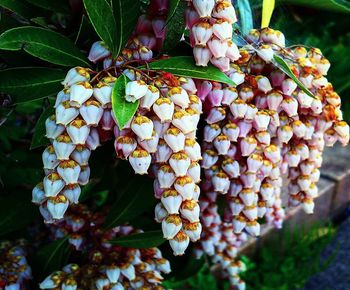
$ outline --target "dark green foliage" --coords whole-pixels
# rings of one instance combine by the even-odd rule
[[[325,247],[333,239],[335,232],[334,226],[330,225],[316,225],[311,228],[304,228],[300,227],[291,229],[285,229],[279,237],[269,245],[260,249],[257,253],[257,255],[252,261],[246,259],[248,269],[243,275],[243,279],[248,283],[248,289],[262,289],[266,290],[271,289],[281,290],[296,289],[303,287],[308,278],[316,273],[320,272],[328,266],[334,256],[336,250],[330,258],[321,262],[321,253]]]
[[[235,85],[235,83],[223,73],[219,70],[213,66],[209,66],[204,68],[196,66],[194,62],[193,57],[185,56],[180,56],[178,57],[173,57],[166,59],[158,60],[150,63],[148,67],[152,69],[157,70],[168,72],[178,76],[191,77],[201,79],[211,80],[228,84]]]
[[[132,234],[127,236],[115,239],[112,240],[111,243],[117,245],[124,247],[128,247],[142,249],[150,248],[159,246],[166,241],[163,237],[163,234],[161,230],[156,230],[158,231],[152,231],[141,233]]]

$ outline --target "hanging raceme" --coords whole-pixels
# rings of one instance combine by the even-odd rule
[[[143,232],[126,223],[103,229],[105,215],[101,212],[94,214],[88,206],[79,204],[83,186],[90,183],[89,160],[94,151],[108,140],[113,139],[117,158],[127,160],[136,174],[149,175],[153,180],[155,202],[154,217],[175,255],[183,255],[187,249],[193,250],[197,258],[207,254],[213,264],[218,265],[223,277],[228,278],[233,289],[245,289],[245,284],[238,275],[245,270],[245,265],[237,259],[237,253],[249,235],[259,237],[262,217],[269,224],[281,229],[285,215],[282,199],[283,176],[287,182],[288,206],[301,205],[308,214],[313,212],[324,146],[333,146],[338,140],[343,146],[349,143],[349,127],[343,119],[340,98],[326,78],[330,64],[319,49],[300,46],[286,47],[283,33],[268,27],[268,21],[264,18],[262,28],[251,30],[248,35],[240,35],[246,45],[239,47],[232,41],[233,25],[237,20],[231,1],[198,0],[186,1],[185,20],[190,37],[183,37],[193,47],[193,57],[172,57],[160,53],[166,35],[169,0],[151,0],[147,12],[139,17],[133,32],[123,48],[119,49],[124,42],[125,34],[117,44],[105,28],[91,1],[83,1],[96,30],[103,40],[92,44],[87,58],[94,64],[90,67],[74,67],[68,70],[53,104],[54,114],[45,120],[46,135],[50,142],[43,152],[42,157],[45,178],[32,190],[32,201],[37,205],[52,235],[57,239],[65,235],[75,251],[91,251],[88,260],[83,265],[69,264],[46,277],[40,285],[40,289],[161,289],[162,273],[170,273],[170,265],[157,248],[137,249],[118,245],[117,239]],[[106,2],[103,7],[116,25],[115,13],[120,12],[114,5],[119,1],[113,1],[112,7]],[[30,278],[25,269],[25,279]]]

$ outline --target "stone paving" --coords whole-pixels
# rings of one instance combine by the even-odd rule
[[[316,275],[312,276],[305,286],[305,287],[300,290],[350,290],[350,217],[346,221],[341,224],[336,235],[334,239],[325,249],[322,254],[322,258],[325,259],[335,254],[329,267],[324,271]]]

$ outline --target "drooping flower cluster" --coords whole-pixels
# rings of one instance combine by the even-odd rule
[[[208,255],[213,263],[217,265],[222,274],[223,278],[227,278],[232,286],[240,290],[245,288],[245,282],[240,279],[239,274],[245,271],[245,264],[237,259],[237,254],[240,247],[244,244],[247,239],[247,236],[245,232],[238,234],[234,233],[230,215],[228,216],[221,217],[219,213],[218,203],[220,195],[212,191],[204,191],[203,189],[201,196],[200,204],[201,210],[201,220],[203,227],[203,232],[199,243],[196,244],[196,258],[200,258],[204,254]]]
[[[202,146],[203,156],[202,166],[205,179],[201,182],[202,196],[200,200],[203,231],[201,239],[201,248],[225,269],[225,261],[221,258],[226,249],[219,241],[226,232],[220,230],[220,218],[217,213],[218,209],[216,202],[219,196],[226,200],[223,219],[227,223],[232,222],[233,233],[240,234],[243,230],[254,236],[259,235],[260,229],[258,218],[266,217],[268,223],[280,228],[285,215],[281,199],[282,176],[287,174],[289,197],[289,205],[295,206],[301,204],[307,213],[313,213],[313,199],[318,196],[316,183],[320,177],[319,168],[322,162],[322,153],[324,146],[331,146],[338,140],[345,146],[349,141],[349,126],[343,121],[340,109],[340,99],[325,77],[329,68],[329,63],[318,49],[312,49],[308,52],[302,47],[291,49],[284,47],[284,35],[280,32],[267,28],[260,31],[253,30],[247,38],[251,43],[240,50],[241,57],[227,73],[237,84],[237,88],[210,82],[203,82],[198,94],[204,102],[207,124],[204,129]],[[296,83],[279,69],[274,62],[274,54],[282,56],[286,59],[293,72],[302,83],[315,97],[309,95],[298,87]],[[232,285],[239,287],[237,279],[231,279]],[[236,239],[231,237],[231,243]]]
[[[71,207],[64,219],[50,228],[54,239],[61,238],[66,235],[69,235],[69,242],[75,250],[86,255],[88,260],[81,265],[73,264],[68,264],[60,271],[54,272],[41,282],[40,289],[60,289],[64,290],[71,289],[113,289],[117,290],[122,289],[164,289],[159,285],[163,279],[161,273],[170,273],[170,265],[168,261],[162,257],[160,250],[156,248],[142,249],[136,249],[117,246],[109,242],[114,239],[138,232],[130,226],[119,226],[105,231],[102,227],[105,217],[101,212],[92,214],[85,206],[77,205]]]
[[[197,184],[200,180],[200,166],[198,162],[201,158],[201,149],[196,140],[196,131],[202,109],[201,100],[195,95],[197,90],[194,81],[188,78],[178,78],[167,73],[155,78],[151,84],[140,80],[133,80],[126,85],[126,99],[132,101],[140,100],[140,107],[136,115],[126,127],[120,131],[116,125],[114,132],[116,137],[115,146],[119,158],[128,159],[136,174],[143,174],[150,173],[149,168],[152,164],[153,168],[152,172],[155,178],[154,187],[155,197],[161,201],[155,208],[156,221],[162,224],[164,238],[168,239],[175,255],[182,255],[190,242],[200,239],[201,227],[199,220],[199,209],[198,200],[200,191]]]
[[[4,241],[0,243],[0,255],[1,259],[0,268],[0,289],[9,290],[13,290],[26,289],[26,286],[32,278],[31,268],[29,266],[26,258],[27,254],[25,248],[25,244],[23,240],[19,240],[14,242]]]
[[[90,78],[93,72],[89,69],[77,67],[70,70],[62,83],[65,87],[57,96],[55,104],[55,114],[46,120],[46,137],[50,139],[51,145],[47,147],[43,153],[43,161],[46,178],[34,188],[32,201],[40,206],[40,210],[46,222],[51,223],[62,218],[69,205],[78,203],[82,185],[88,184],[90,172],[88,163],[91,153],[106,139],[110,138],[110,132],[115,126],[114,116],[111,111],[111,94],[116,78],[107,73],[100,77]],[[154,20],[154,24],[147,28],[160,29],[159,20],[164,18],[167,10],[167,1],[152,0],[149,11],[149,15],[140,16],[137,32],[130,40],[127,47],[113,64],[109,57],[111,53],[102,42],[97,42],[92,45],[89,55],[89,59],[94,62],[105,61],[105,67],[113,66],[137,59],[146,60],[135,52],[136,37],[143,39],[151,33],[142,26],[143,20],[148,19],[147,23]],[[151,48],[160,48],[154,42],[163,43],[162,36],[158,35],[149,42],[145,40],[145,44],[138,47],[141,51],[149,50],[147,60],[152,57]],[[126,68],[123,72],[131,77],[131,73]]]
[[[46,136],[52,144],[46,148],[42,156],[46,177],[33,190],[32,202],[40,205],[40,211],[47,223],[62,219],[69,205],[78,203],[82,185],[86,185],[89,181],[90,171],[88,161],[92,151],[98,147],[114,125],[111,112],[111,90],[116,78],[110,76],[104,77],[96,86],[90,85],[90,70],[79,67],[70,70],[63,82],[64,88],[57,96],[55,106],[55,114],[48,118],[45,123],[46,129]]]
[[[199,66],[206,66],[210,62],[221,70],[227,72],[230,68],[230,62],[236,61],[239,57],[239,51],[237,45],[232,41],[233,25],[237,20],[235,10],[230,1],[224,0],[214,1],[216,0],[192,0],[188,2],[189,7],[186,12],[186,25],[190,32],[190,41],[193,48],[193,52],[196,63]]]
[[[90,61],[96,62],[103,61],[103,65],[104,69],[115,66],[119,66],[128,62],[143,61],[150,61],[153,57],[155,51],[160,51],[163,45],[166,33],[166,19],[169,7],[169,0],[151,0],[148,11],[147,13],[140,16],[137,22],[136,27],[125,48],[122,50],[120,55],[115,59],[111,58],[111,53],[102,41],[95,42],[92,46],[89,56]]]

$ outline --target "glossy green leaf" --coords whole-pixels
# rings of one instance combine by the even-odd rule
[[[39,15],[44,15],[44,11],[43,10],[38,8],[23,0],[0,0],[0,6],[10,10],[11,11],[25,18],[29,19],[35,17]]]
[[[200,79],[203,79],[215,81],[228,84],[233,86],[237,86],[226,74],[222,72],[217,68],[211,65],[207,67],[200,67],[196,66],[194,62],[193,57],[187,56],[179,56],[160,60],[150,63],[149,63],[148,67],[154,70],[166,71],[175,75]]]
[[[55,12],[64,13],[68,13],[69,11],[69,4],[68,0],[25,0],[28,2],[32,4],[41,8]]]
[[[301,82],[294,74],[289,67],[289,66],[284,60],[282,57],[275,54],[274,57],[274,64],[295,82],[301,90],[302,90],[308,95],[313,98],[315,98],[315,97],[310,90],[305,87]]]
[[[117,34],[118,36],[116,21],[113,14],[112,8],[107,0],[83,0],[86,11],[95,30],[98,35],[105,43],[110,49],[114,56],[116,56],[116,52]]]
[[[66,72],[58,69],[39,67],[28,67],[24,68],[12,68],[4,70],[0,70],[0,91],[11,95],[14,99],[15,103],[25,102],[43,98],[50,95],[58,92],[62,87],[61,82],[64,79]]]
[[[240,20],[241,32],[242,30],[243,34],[248,34],[251,29],[253,29],[253,19],[252,10],[250,5],[249,0],[238,0],[237,2],[237,6],[239,10]]]
[[[35,207],[30,201],[29,199],[22,195],[9,196],[1,197],[0,200],[1,207],[0,214],[0,237],[17,230],[21,229],[25,227],[35,219],[38,215],[37,209]]]
[[[158,230],[156,231],[152,231],[141,233],[132,234],[130,235],[111,240],[111,244],[118,245],[124,247],[128,247],[132,248],[143,249],[149,248],[156,247],[160,245],[165,242],[162,231]]]
[[[350,2],[346,0],[278,0],[277,3],[282,4],[293,4],[302,6],[309,7],[316,9],[326,10],[333,11],[337,12],[350,13]]]
[[[68,237],[64,237],[40,248],[34,257],[34,262],[33,264],[37,266],[36,269],[39,270],[40,268],[39,277],[45,277],[50,274],[54,271],[60,270],[61,268],[67,264],[70,254],[70,247],[68,241]]]
[[[49,140],[45,137],[46,131],[45,122],[49,116],[50,117],[55,111],[52,106],[50,106],[44,110],[40,116],[35,126],[33,137],[31,143],[30,149],[34,149],[39,147],[44,146],[49,144]]]
[[[114,45],[114,49],[113,50],[115,55],[118,55],[125,46],[135,27],[140,11],[140,4],[139,0],[126,1],[124,0],[111,0],[114,17],[116,24],[116,41]]]
[[[166,37],[163,46],[162,50],[165,52],[169,52],[170,50],[174,49],[181,39],[185,29],[185,20],[184,16],[187,5],[185,1],[179,0],[171,0],[170,5],[168,17],[166,23]]]
[[[14,51],[23,49],[30,54],[43,60],[56,64],[66,66],[87,66],[89,65],[86,58],[74,44],[71,40],[60,34],[48,29],[30,26],[25,26],[11,29],[0,35],[0,49]]]
[[[140,176],[132,176],[128,184],[128,185],[123,194],[111,207],[106,219],[104,226],[106,228],[111,228],[122,224],[129,221],[145,212],[149,210],[154,207],[153,188],[153,182],[146,177]]]
[[[112,93],[112,109],[115,116],[117,120],[119,128],[123,129],[125,126],[135,114],[139,105],[139,101],[133,102],[135,103],[126,101],[125,96],[125,90],[126,84],[130,81],[123,73],[117,80],[114,85]]]

